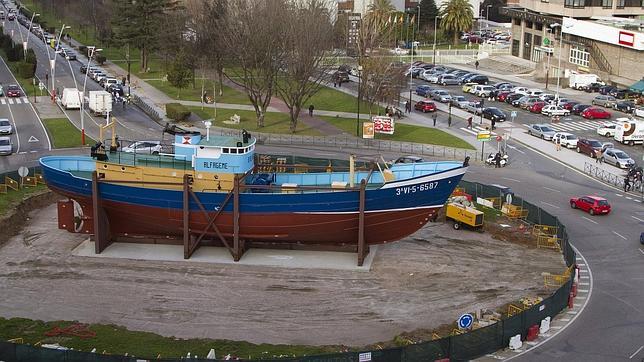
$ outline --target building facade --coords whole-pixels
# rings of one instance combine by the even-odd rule
[[[598,74],[605,82],[627,87],[639,80],[644,74],[644,42],[643,34],[644,22],[638,18],[644,17],[644,0],[520,0],[518,5],[502,8],[501,13],[512,18],[512,55],[537,62],[537,76],[566,77],[572,72]]]

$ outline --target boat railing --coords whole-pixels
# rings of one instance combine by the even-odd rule
[[[107,162],[114,163],[121,165],[125,165],[143,167],[149,167],[168,168],[185,171],[192,169],[190,162],[187,161],[185,155],[179,155],[168,153],[148,153],[126,152],[118,150],[119,151],[112,151],[107,154],[108,157]]]

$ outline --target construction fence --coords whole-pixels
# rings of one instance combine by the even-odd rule
[[[556,217],[515,195],[508,197],[511,192],[508,188],[486,185],[474,182],[461,181],[460,187],[475,198],[497,198],[528,211],[524,220],[527,224],[526,230],[557,237],[567,268],[552,287],[553,293],[539,302],[528,306],[524,304],[515,305],[505,313],[499,321],[484,327],[461,333],[456,331],[451,335],[433,340],[394,348],[360,351],[293,358],[261,359],[261,361],[347,362],[434,361],[438,360],[467,361],[508,347],[510,338],[518,334],[525,340],[529,327],[540,324],[546,317],[553,317],[567,308],[573,281],[572,277],[575,260],[575,252],[569,242],[565,227]],[[0,341],[0,360],[8,361],[51,362],[91,361],[102,362],[133,362],[146,360],[138,357],[97,354],[67,350],[58,350]],[[158,359],[154,358],[149,361],[213,361],[213,359],[196,358],[184,359]]]

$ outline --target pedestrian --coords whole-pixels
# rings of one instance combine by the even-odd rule
[[[336,88],[337,86],[337,78],[335,75],[333,78],[333,87]]]
[[[406,113],[411,113],[411,103],[410,101],[406,101],[405,103],[405,107]]]
[[[452,119],[451,120],[451,115],[449,115],[448,118],[448,127],[451,127]]]
[[[122,77],[122,81],[121,82],[122,86],[125,86],[126,84],[126,77]]]
[[[314,106],[315,105],[311,104],[308,109],[309,111],[309,116],[312,117],[313,115],[314,110]]]
[[[624,180],[624,192],[628,192],[631,188],[630,179],[628,175],[627,175]]]
[[[472,129],[473,129],[473,124],[472,126],[473,118],[471,115],[467,120],[467,128]]]
[[[558,137],[555,139],[556,151],[560,151],[561,149],[561,139]]]
[[[595,152],[596,163],[602,163],[603,154],[601,149]]]
[[[477,59],[475,62],[475,69],[477,70],[479,65],[479,61]]]
[[[121,97],[123,110],[126,110],[126,102],[127,104],[125,97]]]
[[[434,127],[436,127],[437,115],[435,112],[432,116],[433,124]]]
[[[495,119],[492,118],[491,121],[491,128],[492,130],[496,129],[495,125],[496,123]]]
[[[495,168],[500,168],[501,166],[501,161],[502,157],[500,152],[497,152],[494,157],[495,164]]]

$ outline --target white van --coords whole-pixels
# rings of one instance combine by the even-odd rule
[[[81,109],[81,102],[84,98],[83,93],[76,88],[64,88],[63,91],[62,96],[60,99],[60,104],[66,109]]]
[[[531,96],[537,96],[537,97],[544,93],[543,92],[543,91],[539,89],[529,89],[526,91],[526,95]]]
[[[644,144],[644,121],[637,120],[632,118],[619,118],[615,120],[616,125],[614,137],[615,140],[624,144],[634,145],[637,144]]]

